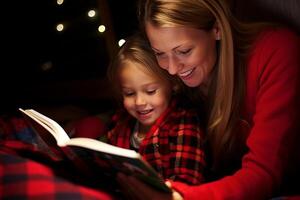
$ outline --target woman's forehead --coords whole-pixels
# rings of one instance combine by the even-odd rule
[[[208,32],[203,30],[187,27],[158,27],[151,25],[147,25],[146,28],[146,32],[152,48],[157,51],[169,51],[191,43],[196,42],[205,38],[206,38],[206,34],[208,34]]]

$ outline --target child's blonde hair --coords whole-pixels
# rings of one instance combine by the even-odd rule
[[[141,69],[146,71],[145,72],[154,76],[161,80],[168,81],[174,87],[171,89],[179,90],[182,85],[178,80],[173,77],[166,71],[160,68],[157,62],[157,60],[151,48],[149,43],[146,38],[144,38],[141,34],[137,33],[127,39],[125,43],[121,48],[111,63],[108,69],[108,77],[115,93],[115,95],[120,102],[122,99],[122,94],[120,86],[119,71],[126,63],[131,62],[136,63],[144,67]]]

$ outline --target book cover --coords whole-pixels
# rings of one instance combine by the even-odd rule
[[[32,109],[18,109],[23,113],[25,118],[39,137],[41,142],[41,149],[48,155],[50,159],[57,161],[63,161],[68,160],[69,166],[73,166],[77,169],[75,171],[79,172],[88,179],[90,185],[97,185],[99,184],[97,179],[105,178],[106,179],[113,179],[117,172],[121,172],[132,175],[162,191],[171,192],[171,190],[164,182],[164,181],[148,163],[144,160],[140,154],[133,150],[118,147],[90,138],[70,138],[63,128],[56,122],[50,118]]]

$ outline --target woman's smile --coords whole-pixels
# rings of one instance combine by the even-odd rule
[[[181,72],[178,74],[180,78],[185,79],[190,77],[190,74],[191,76],[195,69],[196,68],[194,68],[191,69],[186,71]]]

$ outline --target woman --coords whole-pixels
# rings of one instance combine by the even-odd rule
[[[171,74],[180,78],[185,85],[192,88],[206,103],[207,110],[206,117],[207,121],[206,128],[209,157],[209,166],[207,174],[209,183],[196,186],[190,186],[172,182],[171,187],[177,192],[176,196],[185,199],[267,199],[282,194],[284,178],[292,161],[289,156],[291,151],[300,152],[293,149],[293,142],[299,130],[296,126],[296,115],[299,114],[297,96],[299,96],[299,38],[292,31],[265,23],[247,24],[242,23],[233,16],[224,1],[218,0],[145,0],[140,2],[139,11],[141,26],[145,33],[157,58],[160,67],[166,70]],[[126,178],[131,195],[140,196],[134,192],[138,187],[143,199],[147,199],[147,194],[150,189],[139,183],[132,177],[125,177],[121,175],[119,180]],[[150,195],[154,199],[172,199],[170,196],[156,192]]]

